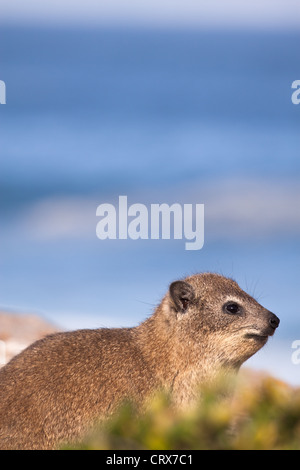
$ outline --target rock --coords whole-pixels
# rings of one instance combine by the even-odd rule
[[[0,311],[0,367],[7,363],[10,359],[35,341],[49,334],[60,331],[60,329],[46,320],[39,316],[34,314],[19,314],[12,312],[4,312]]]

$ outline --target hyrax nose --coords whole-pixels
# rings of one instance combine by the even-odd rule
[[[279,326],[280,320],[275,314],[271,313],[271,315],[269,321],[270,326],[274,329],[275,329]]]

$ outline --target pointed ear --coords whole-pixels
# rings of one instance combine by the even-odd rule
[[[184,281],[174,281],[170,286],[169,291],[177,312],[185,313],[191,301],[193,301],[195,297],[194,289],[190,284]]]

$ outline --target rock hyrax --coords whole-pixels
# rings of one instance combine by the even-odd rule
[[[183,406],[194,400],[201,384],[214,378],[220,370],[237,371],[243,363],[261,348],[279,325],[279,319],[242,290],[235,281],[217,274],[203,273],[173,282],[164,298],[151,316],[138,326],[131,328],[84,330],[52,334],[34,343],[14,358],[0,370],[0,449],[53,449],[63,442],[75,440],[96,420],[109,414],[126,398],[141,403],[155,391],[161,388],[171,393],[175,406]]]

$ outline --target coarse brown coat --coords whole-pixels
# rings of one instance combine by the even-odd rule
[[[182,407],[196,400],[200,384],[213,380],[220,371],[238,371],[241,364],[261,348],[279,325],[279,319],[242,290],[235,281],[217,274],[203,273],[173,282],[161,303],[150,317],[135,328],[82,330],[52,334],[34,343],[14,358],[0,370],[0,449],[53,449],[63,443],[77,439],[97,420],[111,414],[123,400],[128,399],[142,405],[156,390],[165,390],[171,394],[175,406]]]

